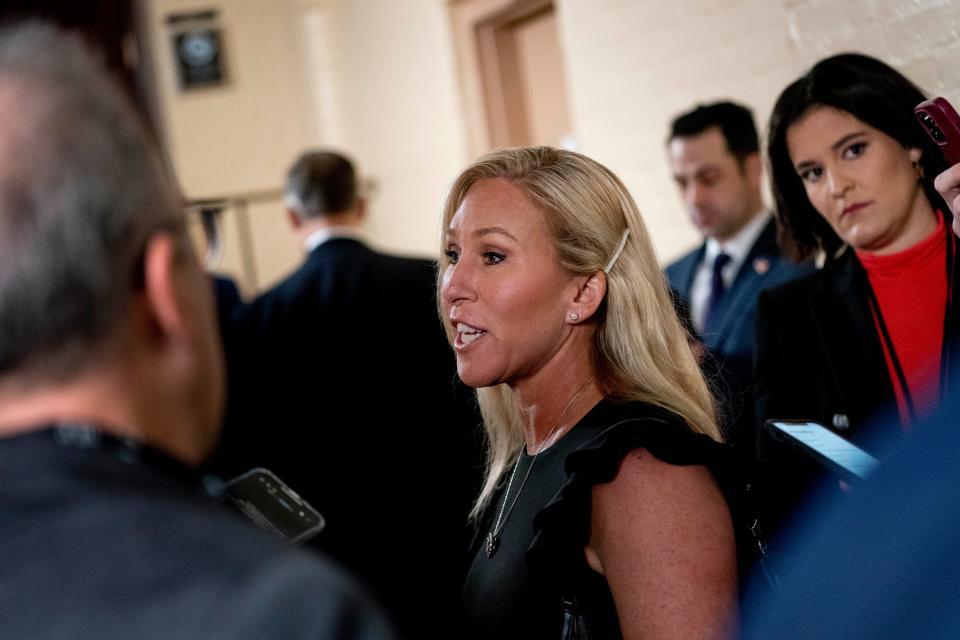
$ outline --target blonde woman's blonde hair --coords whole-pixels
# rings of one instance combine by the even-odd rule
[[[606,276],[607,294],[593,318],[596,326],[591,356],[597,381],[608,398],[623,401],[643,401],[675,412],[694,430],[720,441],[712,398],[675,311],[661,267],[636,204],[620,180],[608,169],[582,154],[548,147],[501,149],[481,157],[458,176],[445,202],[441,229],[443,235],[471,187],[480,180],[502,178],[521,189],[545,217],[561,265],[574,274],[587,275],[602,271],[617,249],[625,230],[630,230],[624,249]],[[476,390],[488,438],[487,468],[484,485],[471,514],[477,518],[489,503],[501,478],[524,447],[523,425],[511,389],[503,384]],[[449,261],[442,257],[438,293],[443,272]],[[451,325],[445,322],[449,337],[453,338]]]

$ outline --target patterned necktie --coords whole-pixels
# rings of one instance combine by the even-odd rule
[[[731,256],[722,252],[717,255],[713,264],[713,268],[711,280],[711,287],[704,319],[704,334],[710,334],[714,329],[714,323],[717,321],[716,312],[720,302],[726,289],[723,277],[723,268],[731,261]]]

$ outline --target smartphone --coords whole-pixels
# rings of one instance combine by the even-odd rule
[[[938,146],[948,164],[953,165],[960,163],[960,116],[950,103],[942,97],[937,97],[930,100],[925,101],[916,106],[914,110],[916,116],[930,137]]]
[[[269,470],[264,468],[255,468],[225,483],[224,489],[227,502],[264,528],[282,537],[291,545],[302,543],[319,533],[325,527],[325,521],[322,515]]]
[[[878,460],[854,444],[819,423],[806,421],[767,420],[765,426],[775,439],[788,442],[797,447],[846,480],[854,481],[866,478],[874,471],[879,464]]]

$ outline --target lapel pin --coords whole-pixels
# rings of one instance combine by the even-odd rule
[[[760,257],[754,259],[752,266],[754,270],[757,274],[762,275],[768,271],[770,267],[770,263],[768,259]]]

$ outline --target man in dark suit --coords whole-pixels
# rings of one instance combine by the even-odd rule
[[[753,442],[752,359],[753,355],[757,297],[761,291],[809,272],[810,266],[791,264],[777,248],[775,223],[763,204],[761,193],[762,164],[757,133],[750,109],[728,101],[700,106],[677,117],[672,124],[667,148],[672,173],[694,226],[705,236],[700,246],[668,266],[665,272],[689,324],[705,350],[705,367],[719,387],[726,436],[734,442],[745,458],[750,458]]]
[[[456,381],[455,364],[436,310],[434,262],[386,255],[372,250],[360,239],[366,204],[357,191],[357,176],[350,161],[335,152],[305,152],[289,170],[285,199],[289,221],[308,254],[298,271],[240,311],[228,340],[231,410],[223,458],[238,471],[244,466],[261,465],[272,469],[324,515],[328,525],[313,543],[359,574],[382,599],[410,637],[424,637],[441,629],[456,609],[465,558],[467,513],[478,486],[482,462],[472,393]]]
[[[364,638],[393,637],[356,587],[325,561],[286,549],[279,539],[216,503],[202,490],[198,466],[217,440],[223,400],[223,365],[209,283],[194,253],[173,180],[131,104],[79,38],[42,25],[28,24],[0,30],[0,567],[0,635],[9,638]]]

